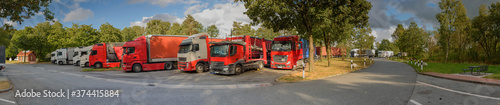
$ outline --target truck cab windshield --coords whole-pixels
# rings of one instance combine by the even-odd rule
[[[191,44],[188,44],[184,45],[180,45],[179,52],[177,53],[186,53],[190,51],[191,49]]]
[[[211,46],[210,56],[211,55],[213,57],[224,57],[228,55],[229,48],[228,45],[215,45]]]
[[[273,41],[272,46],[272,51],[291,51],[293,43],[290,41]]]

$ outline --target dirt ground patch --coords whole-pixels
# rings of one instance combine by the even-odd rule
[[[10,85],[8,81],[0,81],[0,90],[4,90],[10,88]]]
[[[328,67],[328,63],[327,59],[323,59],[319,61],[314,62],[314,69],[315,70],[311,71],[306,66],[305,73],[305,77],[307,78],[302,78],[302,70],[299,70],[292,74],[283,76],[283,77],[277,79],[278,82],[293,82],[309,80],[313,80],[330,76],[352,72],[367,67],[373,63],[374,62],[370,63],[370,59],[366,58],[345,58],[347,59],[343,60],[340,58],[332,58],[330,61],[330,67]],[[351,68],[350,63],[352,59],[356,66],[351,71]],[[364,59],[367,59],[367,63],[366,67],[363,67],[364,63]]]

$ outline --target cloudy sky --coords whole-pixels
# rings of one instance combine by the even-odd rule
[[[233,0],[53,0],[49,7],[51,11],[55,13],[55,19],[59,21],[66,27],[71,27],[72,23],[85,24],[91,24],[94,28],[98,29],[101,24],[107,22],[119,29],[136,25],[145,27],[147,22],[153,19],[159,19],[165,21],[181,23],[186,15],[190,14],[198,21],[205,26],[207,26],[215,24],[220,30],[220,34],[224,35],[230,31],[233,21],[243,22],[243,24],[247,24],[251,21],[247,16],[242,13],[246,11],[242,3],[234,3]],[[390,36],[394,30],[397,24],[402,24],[406,26],[413,21],[417,22],[419,26],[429,30],[434,30],[439,24],[434,16],[441,11],[438,6],[439,0],[369,0],[373,6],[369,14],[370,18],[369,20],[370,26],[373,30],[372,35],[377,36],[376,41],[380,41],[383,39],[388,39],[392,40]],[[462,0],[465,6],[469,17],[473,17],[478,15],[478,9],[481,4],[485,4],[489,5],[494,2],[498,2],[498,0]],[[18,29],[22,29],[26,26],[33,26],[41,22],[45,21],[40,12],[34,18],[26,20],[23,24],[17,24],[4,19],[0,20],[0,22],[14,25]]]

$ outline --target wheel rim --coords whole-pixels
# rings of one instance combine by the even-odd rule
[[[97,69],[98,68],[101,68],[102,67],[100,63],[96,64]]]
[[[87,64],[86,62],[84,66],[88,66],[88,62]]]
[[[138,70],[139,72],[141,68],[138,66],[134,66],[134,71],[138,72]]]
[[[240,66],[237,66],[235,72],[237,73],[235,74],[240,74],[241,72],[242,71]]]
[[[262,69],[263,67],[263,63],[261,62],[259,66],[259,69]]]
[[[200,64],[197,66],[197,70],[200,71],[204,71],[203,68],[204,67]]]
[[[172,64],[168,63],[166,65],[166,69],[172,69]]]

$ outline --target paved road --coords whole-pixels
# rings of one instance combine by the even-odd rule
[[[381,104],[385,105],[392,104],[415,104],[414,102],[422,104],[465,104],[463,100],[467,99],[472,101],[464,101],[471,104],[497,104],[498,100],[487,98],[490,97],[499,97],[499,93],[494,90],[500,89],[496,86],[478,85],[467,83],[417,75],[410,66],[402,63],[394,62],[382,59],[376,59],[376,63],[369,68],[344,75],[317,80],[295,83],[273,84],[273,86],[268,86],[252,88],[247,88],[215,89],[191,88],[187,89],[183,88],[168,88],[157,85],[153,86],[149,86],[144,84],[131,84],[107,80],[90,78],[83,76],[79,76],[71,75],[63,71],[54,71],[49,66],[15,65],[8,66],[12,69],[6,72],[12,80],[15,86],[14,90],[7,93],[0,93],[0,98],[14,101],[18,104],[129,104],[234,104],[339,104]],[[24,89],[48,90],[71,89],[69,90],[84,89],[107,89],[120,90],[120,97],[116,98],[72,98],[68,99],[64,98],[14,98],[15,91]],[[462,91],[471,91],[478,87],[473,86],[479,86],[479,91],[468,94],[455,93]],[[152,81],[157,81],[157,78],[149,79],[141,79],[137,79],[147,82]],[[445,87],[456,91],[443,90],[432,86]],[[7,102],[0,101],[0,104],[8,104]],[[447,101],[439,101],[440,98]]]

